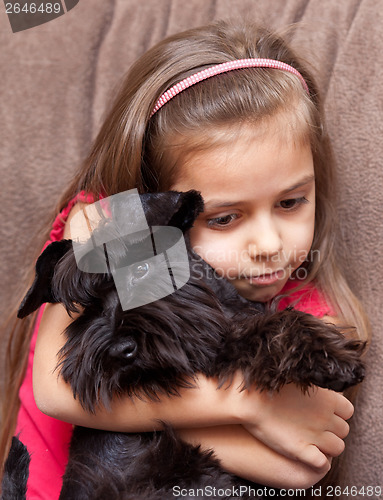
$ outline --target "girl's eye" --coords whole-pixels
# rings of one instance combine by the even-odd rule
[[[230,214],[220,217],[219,217],[208,219],[207,223],[208,227],[224,227],[230,225],[233,221],[237,219],[239,217],[235,214]]]
[[[297,209],[300,205],[305,204],[310,202],[304,197],[299,197],[301,198],[297,198],[282,200],[279,204],[281,208],[287,211]]]

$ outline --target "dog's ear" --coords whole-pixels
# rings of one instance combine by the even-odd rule
[[[63,240],[61,241],[51,243],[42,253],[37,260],[35,268],[36,272],[34,281],[23,300],[19,308],[17,316],[23,318],[29,315],[44,303],[49,302],[57,302],[52,293],[52,280],[56,264],[72,247],[72,240]]]
[[[146,218],[149,226],[172,226],[180,229],[185,232],[192,227],[195,220],[203,210],[204,206],[203,199],[199,192],[193,190],[185,192],[171,191],[155,193],[149,193],[140,195]]]

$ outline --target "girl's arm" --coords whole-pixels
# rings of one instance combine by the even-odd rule
[[[162,428],[160,421],[167,421],[180,430],[194,442],[199,431],[207,447],[209,443],[206,439],[209,433],[201,428],[210,428],[213,435],[227,445],[227,451],[233,448],[233,452],[224,454],[216,439],[212,439],[211,446],[217,446],[217,453],[225,455],[224,466],[240,475],[243,467],[244,448],[234,446],[238,439],[237,432],[241,433],[241,442],[247,442],[247,455],[259,459],[259,464],[246,463],[250,471],[259,470],[259,466],[274,460],[284,461],[287,470],[295,469],[297,479],[300,473],[311,481],[313,473],[312,467],[316,467],[315,474],[324,474],[329,468],[328,456],[336,456],[343,451],[343,440],[348,433],[348,424],[344,421],[352,416],[353,407],[343,396],[323,389],[314,390],[305,396],[296,386],[287,386],[273,397],[255,390],[242,392],[237,389],[241,381],[240,374],[230,388],[217,390],[216,380],[198,376],[198,388],[179,391],[182,397],[162,398],[160,403],[127,398],[115,399],[110,411],[101,408],[93,415],[87,413],[73,397],[71,389],[56,372],[57,354],[65,341],[63,332],[72,320],[61,304],[47,304],[41,322],[35,351],[34,372],[34,392],[37,404],[41,411],[54,417],[74,424],[103,429],[129,432],[144,431]],[[233,425],[230,434],[227,427],[221,432],[212,426],[242,424],[247,427],[247,432],[239,425]],[[79,203],[71,211],[68,221],[83,207]],[[64,238],[70,238],[69,224],[65,225]],[[304,467],[301,462],[310,465],[310,469]],[[262,482],[262,478],[251,478],[255,480]],[[289,460],[277,455],[285,455]],[[272,452],[269,447],[277,451]]]
[[[114,401],[110,410],[99,408],[95,414],[87,413],[73,397],[71,389],[54,370],[57,363],[57,354],[64,341],[63,331],[71,320],[61,304],[47,304],[41,322],[35,352],[33,375],[34,393],[37,405],[41,411],[51,416],[77,425],[124,432],[147,431],[161,428],[160,420],[167,421],[174,425],[183,439],[193,444],[201,444],[204,449],[213,449],[225,469],[250,480],[274,487],[297,488],[306,488],[320,480],[330,469],[330,461],[326,456],[324,462],[316,462],[317,468],[309,467],[300,461],[289,458],[274,451],[252,435],[239,423],[245,415],[241,410],[241,405],[248,407],[254,414],[250,420],[265,438],[269,434],[276,434],[275,424],[283,437],[277,447],[283,449],[282,441],[290,441],[289,448],[298,456],[300,447],[293,443],[296,433],[295,420],[286,425],[282,420],[278,422],[278,414],[285,418],[295,414],[294,409],[281,414],[285,401],[281,399],[274,407],[276,414],[275,421],[269,426],[270,415],[265,415],[265,422],[255,416],[262,413],[260,405],[266,404],[263,397],[254,391],[240,393],[235,388],[216,390],[216,381],[199,376],[199,388],[182,390],[180,398],[163,398],[161,402],[147,402],[138,399],[122,398]],[[300,427],[304,419],[296,423]],[[309,446],[314,450],[319,450],[314,446]],[[342,449],[343,441],[339,440]]]
[[[321,471],[328,467],[327,456],[336,456],[343,451],[344,444],[342,440],[348,433],[348,424],[344,421],[352,415],[352,405],[342,395],[322,389],[315,389],[305,396],[295,385],[289,385],[273,396],[253,390],[239,392],[240,374],[230,388],[217,390],[216,381],[199,375],[198,388],[180,390],[181,397],[162,398],[161,402],[151,402],[138,399],[122,398],[114,400],[110,411],[100,408],[94,415],[85,411],[73,397],[71,389],[56,372],[57,354],[65,340],[63,332],[71,320],[62,304],[47,304],[41,322],[35,352],[33,381],[35,398],[40,410],[51,416],[77,425],[130,432],[151,430],[161,428],[161,421],[167,421],[177,428],[208,427],[231,424],[243,424],[253,436],[282,455],[301,461]]]
[[[195,445],[199,445],[206,450],[213,450],[226,470],[251,481],[275,488],[282,488],[289,489],[302,488],[306,489],[315,484],[324,477],[331,467],[331,458],[326,463],[321,469],[314,469],[296,460],[288,459],[284,456],[279,454],[252,436],[240,425],[230,425],[226,426],[209,427],[194,429],[184,429],[176,431],[183,440]]]

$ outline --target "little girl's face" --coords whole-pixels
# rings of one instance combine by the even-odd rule
[[[255,136],[248,127],[239,138],[225,145],[190,155],[179,167],[179,175],[171,189],[182,191],[193,189],[200,191],[205,203],[205,210],[198,218],[190,232],[191,243],[196,252],[215,269],[218,274],[230,280],[242,296],[253,301],[267,301],[279,293],[294,270],[298,268],[308,255],[313,241],[315,209],[315,185],[312,152],[309,144],[294,144],[293,140],[274,132]]]

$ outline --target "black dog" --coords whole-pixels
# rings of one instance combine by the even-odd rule
[[[228,281],[217,276],[212,268],[193,251],[188,243],[187,231],[203,208],[203,200],[197,192],[172,192],[140,195],[148,226],[169,226],[179,228],[185,236],[190,267],[190,278],[186,284],[166,297],[123,311],[113,277],[118,269],[125,268],[124,285],[133,298],[136,289],[145,289],[147,294],[157,297],[162,285],[162,275],[156,271],[156,266],[141,250],[148,247],[148,232],[138,232],[125,239],[111,220],[100,226],[111,235],[108,247],[108,273],[82,272],[75,258],[72,242],[68,240],[52,243],[42,254],[36,264],[36,279],[19,309],[19,317],[25,317],[45,302],[62,302],[69,313],[82,312],[66,330],[66,342],[60,353],[59,371],[65,381],[71,385],[74,395],[86,410],[94,412],[99,404],[107,407],[113,397],[125,395],[157,399],[162,395],[177,395],[180,387],[192,387],[196,374],[202,373],[209,377],[217,377],[219,385],[230,384],[235,373],[239,370],[243,373],[243,387],[257,386],[260,390],[277,391],[286,383],[296,383],[305,391],[313,385],[341,391],[362,381],[365,369],[361,360],[364,344],[356,340],[347,340],[335,326],[326,324],[313,316],[291,309],[277,312],[265,311],[264,305],[244,300]],[[223,471],[212,452],[205,452],[181,441],[168,425],[164,424],[164,432],[136,434],[115,433],[75,427],[60,499],[97,499],[108,498],[162,500],[176,497],[174,487],[204,491],[210,488],[230,490],[252,484]],[[91,244],[82,254],[105,260],[105,246]],[[177,262],[172,264],[170,274],[176,274]],[[157,253],[166,255],[167,249],[165,244]],[[263,498],[245,493],[242,498]],[[202,498],[217,498],[207,493]],[[232,495],[218,498],[236,498]]]

